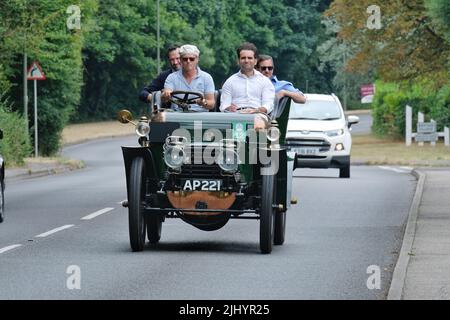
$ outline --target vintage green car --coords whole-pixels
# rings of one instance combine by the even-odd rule
[[[260,219],[260,249],[262,253],[270,253],[273,245],[283,245],[285,237],[286,213],[291,204],[291,190],[294,156],[289,153],[284,146],[289,110],[288,98],[278,101],[271,116],[257,113],[253,114],[210,112],[189,112],[189,105],[202,95],[192,92],[174,92],[172,101],[182,108],[185,112],[178,112],[155,105],[149,115],[141,116],[139,120],[133,121],[131,113],[125,109],[118,113],[118,120],[123,123],[131,123],[135,125],[139,146],[122,146],[125,165],[128,200],[123,203],[123,207],[128,207],[130,244],[133,251],[143,251],[146,235],[151,244],[159,243],[161,235],[162,223],[168,218],[179,218],[203,231],[212,231],[221,228],[231,219]]]

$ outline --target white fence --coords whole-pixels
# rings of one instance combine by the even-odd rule
[[[406,145],[410,147],[413,137],[419,146],[423,146],[425,142],[430,142],[432,146],[435,146],[437,141],[439,137],[443,137],[445,146],[450,146],[450,136],[449,127],[444,127],[444,132],[436,132],[436,122],[432,118],[430,122],[424,122],[424,114],[418,111],[418,119],[417,132],[412,132],[412,108],[407,105],[405,114],[406,120],[406,134],[405,132],[406,140]]]

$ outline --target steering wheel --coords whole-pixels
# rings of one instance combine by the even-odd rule
[[[191,91],[174,91],[171,93],[170,102],[171,102],[179,106],[185,111],[189,110],[190,105],[192,104],[196,104],[199,99],[203,101],[204,97],[202,93]],[[183,97],[178,96],[183,94]],[[193,97],[188,97],[190,96],[195,96]]]

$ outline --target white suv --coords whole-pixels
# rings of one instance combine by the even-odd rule
[[[348,116],[347,122],[340,102],[337,96],[333,94],[329,95],[321,94],[306,94],[307,99],[305,104],[298,104],[292,101],[287,129],[286,142],[288,148],[296,153],[295,167],[318,168],[339,168],[339,178],[350,178],[350,158],[352,139],[351,140],[350,129],[351,125],[359,122],[359,117],[355,116]]]

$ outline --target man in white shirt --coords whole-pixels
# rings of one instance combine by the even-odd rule
[[[225,112],[258,113],[257,112],[268,114],[272,111],[275,97],[275,90],[273,85],[270,80],[261,73],[255,69],[258,56],[257,49],[254,44],[246,42],[237,49],[238,63],[240,67],[240,71],[228,78],[222,88],[220,111]]]

